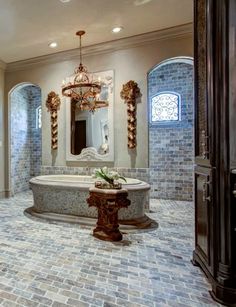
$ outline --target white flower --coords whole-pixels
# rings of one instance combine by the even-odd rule
[[[102,170],[106,175],[108,173],[108,169],[105,165],[102,169]]]
[[[108,171],[108,169],[105,165],[105,167],[98,169],[94,169],[94,174],[93,178],[101,178],[101,179],[106,181],[110,183],[113,183],[115,179],[116,180],[121,179],[125,181],[127,180],[118,173],[119,172],[113,171]]]
[[[109,173],[109,177],[114,178],[112,179],[118,180],[119,179],[119,175],[118,172],[112,171]]]

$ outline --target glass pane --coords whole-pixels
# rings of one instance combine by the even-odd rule
[[[178,121],[179,119],[179,95],[171,93],[163,93],[157,95],[152,98],[151,103],[152,112],[151,119],[152,122],[167,121]]]
[[[40,105],[36,110],[36,129],[40,129],[42,126],[42,109]]]
[[[41,106],[38,110],[38,128],[41,128],[42,126],[42,119],[41,121],[42,115],[42,111]]]

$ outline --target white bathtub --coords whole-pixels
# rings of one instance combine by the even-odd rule
[[[93,207],[89,207],[86,200],[89,194],[89,188],[94,185],[95,179],[90,176],[72,175],[46,175],[33,178],[30,181],[30,186],[33,192],[34,206],[30,208],[31,213],[51,213],[84,217],[97,217],[97,209]],[[127,183],[122,182],[123,187],[128,190],[128,197],[131,201],[131,205],[127,208],[123,208],[119,210],[119,221],[129,221],[141,219],[145,217],[145,210],[149,210],[149,195],[150,185],[142,181],[130,178],[127,178]]]

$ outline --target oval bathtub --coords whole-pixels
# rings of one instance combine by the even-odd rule
[[[89,195],[89,188],[94,186],[95,179],[90,176],[72,175],[44,175],[42,176],[35,177],[30,180],[30,186],[33,192],[34,204],[32,208],[30,208],[30,213],[52,213],[56,214],[95,218],[97,215],[97,209],[93,207],[89,207],[86,200]],[[150,185],[137,179],[127,178],[127,183],[122,183],[123,187],[128,190],[128,197],[131,201],[131,205],[127,208],[120,209],[118,215],[120,222],[127,221],[139,220],[145,217],[145,210],[149,209],[149,195]]]

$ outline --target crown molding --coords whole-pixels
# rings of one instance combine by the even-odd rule
[[[94,45],[83,47],[83,57],[105,53],[113,52],[118,50],[141,46],[145,44],[163,40],[181,38],[191,36],[193,32],[193,27],[192,23],[182,25],[178,26],[161,30],[155,31],[133,36]],[[48,64],[71,60],[79,57],[79,49],[77,48],[52,54],[33,58],[25,60],[14,62],[7,64],[6,71],[11,72],[21,70],[29,69],[36,66],[40,66]]]
[[[7,64],[1,60],[0,61],[0,69],[5,70],[7,66]]]

